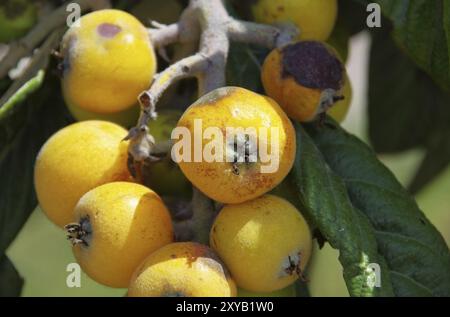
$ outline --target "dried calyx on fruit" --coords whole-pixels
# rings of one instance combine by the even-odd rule
[[[343,99],[343,89],[346,78],[346,72],[343,64],[335,50],[327,44],[319,41],[300,41],[272,51],[265,60],[262,71],[262,81],[267,94],[276,100],[287,113],[292,118],[302,122],[314,120],[320,114],[324,113],[338,101]]]

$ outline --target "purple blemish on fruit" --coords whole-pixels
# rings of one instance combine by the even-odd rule
[[[292,76],[297,83],[305,87],[316,89],[330,89],[339,90],[343,82],[344,69],[342,64],[336,56],[323,43],[315,41],[301,41],[287,46],[282,49],[282,78]]]
[[[97,27],[97,31],[100,36],[107,38],[112,38],[115,36],[122,30],[121,27],[114,24],[106,23],[102,23]]]

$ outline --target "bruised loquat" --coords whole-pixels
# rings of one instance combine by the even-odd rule
[[[261,77],[266,93],[278,102],[290,117],[301,122],[307,122],[316,119],[318,115],[324,113],[336,103],[344,98],[343,91],[346,80],[346,72],[344,66],[335,50],[326,43],[315,41],[301,41],[273,50],[266,58],[262,68]]]

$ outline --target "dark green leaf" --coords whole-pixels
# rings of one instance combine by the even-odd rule
[[[394,1],[390,0],[377,0],[376,2],[380,4],[383,14],[392,21],[394,28],[393,35],[397,42],[414,61],[418,65],[434,79],[445,90],[450,91],[450,12],[450,3],[446,0],[398,0]]]
[[[261,66],[264,58],[268,51],[264,49],[256,49],[246,44],[236,43],[232,43],[230,51],[227,66],[227,84],[231,86],[239,86],[253,91],[262,93],[263,90],[260,78]]]
[[[9,128],[11,120],[16,120],[18,116],[22,125],[17,128],[12,139],[8,139],[6,144],[4,137],[0,138],[3,155],[0,159],[0,195],[0,253],[4,252],[16,235],[37,203],[33,186],[33,171],[35,158],[41,146],[52,133],[68,123],[66,110],[60,95],[55,93],[59,88],[59,82],[54,80],[47,80],[40,91],[31,95],[26,101],[16,108],[21,110],[13,116],[7,116],[0,121],[0,132]]]
[[[15,268],[13,264],[5,254],[3,254],[0,259],[0,297],[15,297],[20,296],[22,288],[24,281]]]
[[[450,255],[449,250],[443,238],[418,207],[414,200],[399,183],[392,174],[376,157],[375,153],[364,143],[343,130],[331,120],[327,120],[323,127],[308,126],[308,130],[331,169],[341,177],[347,188],[352,204],[369,218],[372,225],[375,229],[379,250],[386,260],[390,270],[399,274],[392,281],[396,295],[413,294],[419,289],[430,293],[436,296],[450,296]],[[408,282],[408,278],[415,283]]]
[[[24,106],[24,100],[41,86],[44,76],[44,71],[40,70],[35,77],[31,78],[10,97],[2,106],[0,109],[0,141],[3,145],[0,151],[0,158],[3,157],[19,129],[19,127],[25,122],[25,118],[22,115],[20,107]]]
[[[327,43],[334,47],[344,62],[347,61],[348,57],[349,44],[350,36],[350,32],[346,26],[342,21],[343,20],[339,18],[334,28],[332,33],[328,39]]]
[[[291,177],[300,199],[305,208],[301,209],[319,230],[332,247],[340,251],[339,259],[344,269],[344,276],[350,295],[355,296],[389,296],[393,294],[386,265],[383,258],[378,254],[375,233],[367,218],[352,205],[343,182],[326,164],[321,154],[307,134],[297,124],[297,153]],[[370,264],[375,263],[380,265],[383,282],[381,288],[374,287],[375,274]]]
[[[14,81],[0,99],[0,160],[3,157],[17,134],[24,125],[27,118],[22,112],[27,110],[22,109],[27,105],[23,101],[41,86],[45,71],[49,64],[50,60],[50,51],[58,45],[63,29],[56,29],[46,40],[37,53],[33,57],[29,65],[24,72],[22,76]]]
[[[369,88],[369,136],[374,149],[379,153],[394,153],[418,147],[426,148],[427,152],[426,156],[409,188],[412,193],[416,193],[447,167],[450,161],[450,106],[450,94],[441,90],[429,76],[415,65],[412,60],[401,52],[395,45],[387,30],[373,32],[373,41],[370,61]]]
[[[415,194],[448,167],[450,163],[450,108],[447,108],[447,115],[443,114],[440,119],[436,121],[437,124],[433,130],[427,141],[426,147],[427,149],[426,155],[421,164],[408,188],[411,193]]]
[[[374,32],[370,60],[369,83],[369,134],[372,145],[377,152],[388,153],[404,151],[425,144],[429,134],[439,116],[439,108],[437,95],[442,93],[425,73],[418,69],[413,62],[396,47],[388,32]]]
[[[366,28],[366,21],[368,13],[366,12],[366,8],[367,2],[363,0],[363,1],[345,1],[340,0],[338,3],[338,16],[337,25],[343,25],[348,31],[351,36],[358,33]]]

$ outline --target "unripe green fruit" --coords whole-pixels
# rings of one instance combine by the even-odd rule
[[[349,30],[340,24],[338,24],[333,31],[333,32],[330,36],[326,42],[336,49],[336,50],[340,56],[342,61],[345,62],[347,61],[349,52],[349,42],[350,34]]]
[[[133,106],[128,109],[119,112],[113,113],[97,113],[88,111],[74,105],[66,99],[66,104],[69,111],[76,120],[79,121],[97,120],[106,121],[112,122],[122,126],[122,127],[129,128],[135,125],[139,117],[140,109],[138,105]]]
[[[37,19],[37,12],[35,4],[31,1],[27,0],[2,0],[0,3],[0,43],[6,43],[21,37],[25,35],[35,23]]]
[[[192,193],[192,186],[179,167],[171,158],[170,153],[168,153],[167,157],[158,162],[153,163],[147,168],[143,170],[144,184],[152,189],[159,194],[165,196],[172,196],[190,198]],[[172,130],[176,127],[178,121],[182,114],[182,111],[170,110],[163,110],[158,112],[158,118],[149,122],[149,129],[156,142],[163,142],[169,140],[171,137]]]

